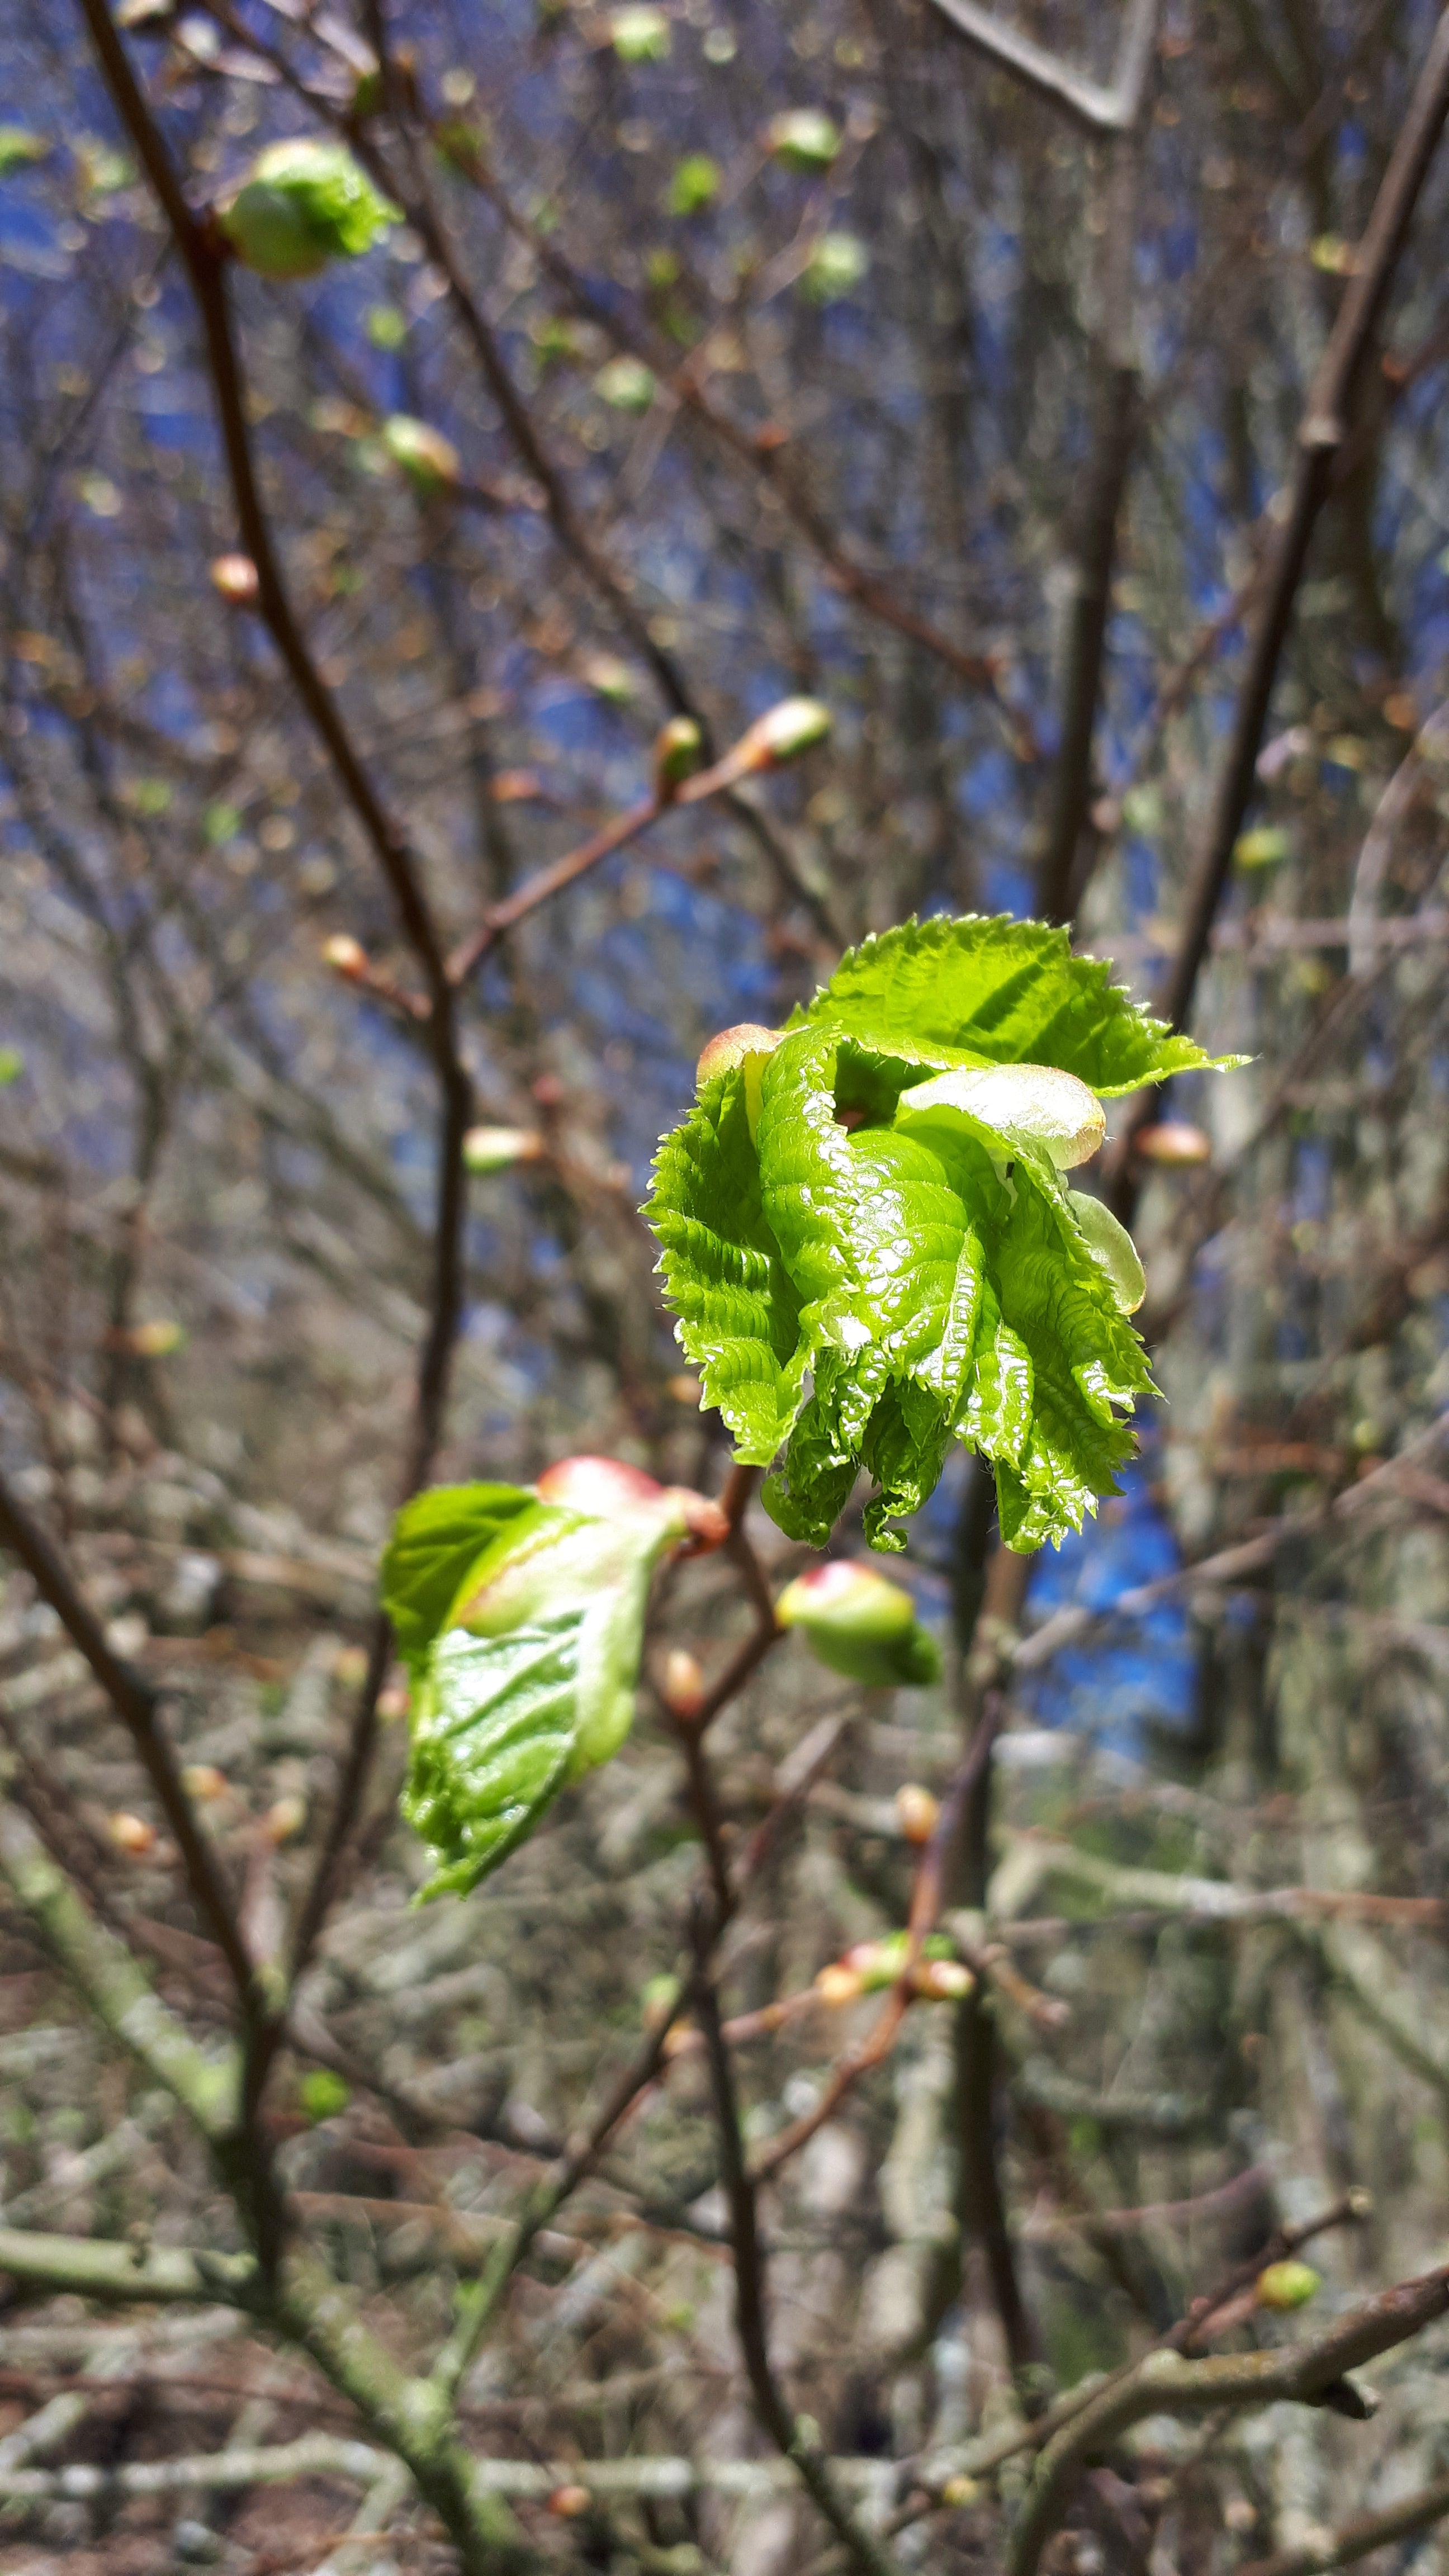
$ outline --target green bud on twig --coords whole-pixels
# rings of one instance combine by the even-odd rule
[[[785,168],[804,173],[818,173],[830,169],[841,150],[842,136],[831,118],[823,110],[808,108],[781,112],[772,118],[765,130],[765,149]]]
[[[1256,2280],[1257,2303],[1270,2311],[1288,2313],[1308,2303],[1322,2286],[1321,2276],[1311,2265],[1295,2260],[1283,2260],[1266,2267]]]
[[[815,1656],[829,1668],[869,1687],[928,1684],[940,1678],[941,1662],[936,1642],[918,1621],[912,1595],[870,1567],[852,1561],[838,1560],[811,1569],[788,1586],[776,1604],[776,1622],[784,1628],[801,1627]]]
[[[635,63],[664,61],[671,52],[671,32],[668,19],[662,9],[649,5],[632,5],[615,10],[609,20],[610,41],[620,61]]]
[[[833,729],[833,717],[823,702],[806,697],[793,697],[780,702],[748,729],[737,747],[742,775],[785,764],[825,741]]]
[[[600,398],[612,408],[632,414],[643,414],[652,407],[656,390],[656,378],[651,368],[641,361],[621,354],[605,364],[594,377],[594,389]]]
[[[381,432],[382,443],[389,457],[398,465],[419,492],[429,496],[456,487],[460,479],[460,461],[457,450],[443,434],[427,423],[406,415],[394,414],[384,421]]]
[[[689,716],[677,716],[666,723],[657,735],[654,749],[656,794],[661,802],[670,802],[680,786],[700,768],[703,756],[703,736],[699,724]]]
[[[291,279],[317,274],[335,257],[354,257],[368,250],[388,227],[403,221],[399,210],[378,191],[343,145],[300,138],[268,147],[258,157],[244,186],[219,216],[220,227],[239,258],[264,275]]]

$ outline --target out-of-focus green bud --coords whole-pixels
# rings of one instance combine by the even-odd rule
[[[544,1139],[539,1132],[516,1128],[476,1126],[465,1133],[462,1150],[464,1165],[471,1174],[485,1176],[520,1163],[537,1160],[544,1151]]]
[[[568,316],[548,316],[532,327],[531,334],[540,362],[545,365],[581,358],[585,347],[578,327]]]
[[[870,267],[869,251],[856,235],[841,231],[830,231],[822,235],[813,246],[800,278],[801,291],[813,302],[826,305],[845,298],[863,281]]]
[[[676,716],[663,726],[656,738],[654,750],[654,769],[656,792],[661,802],[670,801],[681,785],[700,768],[703,757],[703,738],[700,726],[692,717]]]
[[[658,62],[668,59],[671,49],[671,32],[668,18],[661,8],[648,5],[631,5],[613,11],[609,19],[610,41],[619,60],[630,63]]]
[[[1283,2260],[1267,2266],[1257,2279],[1256,2292],[1259,2305],[1272,2311],[1286,2313],[1300,2308],[1311,2300],[1322,2285],[1321,2276],[1312,2266],[1297,2260]]]
[[[464,177],[477,180],[486,170],[485,135],[475,123],[464,117],[451,117],[435,127],[434,142],[442,159]]]
[[[616,655],[601,652],[584,656],[579,665],[580,674],[591,689],[608,703],[622,709],[631,706],[638,696],[638,684],[635,672]]]
[[[697,153],[686,156],[676,167],[670,185],[668,202],[671,213],[686,218],[701,212],[711,204],[718,195],[722,175],[718,163],[709,154]]]
[[[748,728],[731,756],[731,766],[738,762],[738,774],[747,774],[782,765],[824,742],[832,731],[833,717],[823,702],[806,697],[793,697],[780,702]]]
[[[360,122],[380,113],[385,105],[385,85],[380,67],[376,65],[360,74],[354,87],[351,104],[351,113]]]
[[[258,157],[244,186],[218,219],[237,256],[261,273],[278,278],[306,277],[320,272],[332,258],[357,256],[367,251],[388,227],[403,220],[399,210],[379,192],[343,145],[300,138],[268,147]]]
[[[381,440],[388,455],[421,494],[434,495],[457,486],[461,469],[457,450],[443,434],[429,424],[404,414],[390,415],[382,425]]]
[[[15,172],[45,159],[52,147],[46,138],[20,126],[0,123],[0,180]]]
[[[371,345],[383,351],[392,352],[401,347],[407,335],[408,323],[406,314],[395,305],[376,304],[369,307],[364,317],[364,330]]]
[[[338,2116],[347,2109],[352,2099],[351,2090],[345,2079],[333,2069],[319,2067],[308,2070],[298,2083],[298,2102],[303,2115],[313,2125]]]
[[[640,360],[621,354],[608,362],[598,371],[593,380],[595,393],[612,408],[633,414],[643,414],[651,408],[656,394],[656,379],[652,370]]]
[[[11,1047],[2,1047],[0,1051],[0,1087],[7,1086],[17,1080],[23,1072],[25,1060],[21,1050]]]
[[[776,1605],[776,1619],[781,1628],[801,1627],[813,1652],[827,1667],[869,1687],[927,1684],[939,1679],[942,1661],[934,1640],[918,1621],[912,1596],[870,1567],[853,1561],[837,1560],[811,1569],[786,1587]]]
[[[671,2017],[678,2003],[681,1991],[680,1980],[672,1974],[665,1973],[649,1978],[641,1991],[641,2018],[646,2029],[656,2030]]]
[[[1232,857],[1235,867],[1250,873],[1278,865],[1290,855],[1291,844],[1288,832],[1280,826],[1261,825],[1241,834],[1233,845]]]
[[[909,1933],[904,1930],[855,1944],[816,1977],[816,1986],[825,2001],[839,2003],[895,1985],[903,1975],[909,1950]],[[954,2000],[971,1991],[975,1981],[970,1970],[955,1957],[949,1937],[936,1933],[922,1942],[912,1973],[912,1991],[925,2000]]]
[[[167,1318],[157,1318],[126,1328],[115,1336],[118,1345],[135,1357],[154,1359],[173,1355],[185,1348],[188,1338],[185,1327],[178,1321]]]
[[[840,152],[843,137],[831,118],[822,110],[809,108],[782,112],[771,119],[765,131],[765,149],[785,168],[804,173],[818,173],[830,169]]]

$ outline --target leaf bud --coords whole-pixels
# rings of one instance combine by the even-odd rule
[[[929,1841],[939,1816],[939,1802],[929,1790],[914,1782],[900,1785],[895,1795],[896,1816],[903,1836],[911,1844],[921,1846]]]
[[[458,452],[450,440],[426,422],[404,414],[392,414],[382,423],[381,438],[385,451],[418,492],[428,497],[458,486],[462,469]]]
[[[480,1125],[467,1131],[463,1139],[462,1154],[466,1169],[476,1175],[488,1175],[522,1162],[537,1161],[544,1152],[544,1138],[535,1130]]]
[[[671,30],[664,10],[654,5],[624,6],[613,11],[608,21],[610,40],[617,57],[626,64],[665,61],[671,52]]]
[[[837,158],[843,141],[839,128],[822,109],[806,108],[784,111],[774,116],[764,130],[765,150],[785,168],[810,175],[828,170]]]
[[[1203,1164],[1211,1160],[1211,1142],[1204,1129],[1186,1122],[1169,1120],[1156,1123],[1140,1130],[1134,1141],[1134,1149],[1143,1159],[1166,1168],[1184,1168]]]
[[[860,1971],[838,1960],[822,1968],[814,1980],[815,1989],[823,2003],[832,2007],[839,2007],[857,2000],[866,1989]]]
[[[782,700],[746,730],[735,750],[740,774],[750,774],[785,764],[828,739],[834,725],[830,710],[820,701],[803,696]]]
[[[815,1567],[788,1585],[775,1606],[778,1625],[802,1628],[813,1652],[825,1666],[869,1687],[928,1684],[940,1678],[940,1654],[934,1640],[918,1620],[912,1595],[869,1567],[852,1560],[837,1560]]]
[[[185,1766],[182,1772],[182,1784],[188,1796],[199,1803],[213,1803],[230,1795],[230,1784],[223,1772],[214,1765],[202,1763]]]
[[[744,1063],[750,1058],[771,1053],[780,1042],[784,1032],[756,1024],[740,1023],[721,1031],[706,1044],[699,1057],[696,1069],[696,1083],[700,1085]]]
[[[133,1356],[145,1359],[156,1359],[174,1355],[184,1348],[188,1338],[185,1327],[177,1320],[166,1318],[155,1318],[135,1325],[117,1334],[115,1343]]]
[[[144,1857],[155,1848],[158,1838],[155,1825],[135,1814],[127,1811],[119,1811],[110,1815],[107,1826],[110,1839],[117,1849],[133,1857]]]
[[[671,2018],[679,2001],[681,1989],[679,1979],[672,1974],[663,1973],[649,1979],[641,1990],[641,2018],[646,2029],[655,2031]]]
[[[843,231],[829,231],[820,236],[814,244],[800,277],[800,291],[811,301],[824,306],[841,300],[863,281],[869,270],[870,256],[865,243],[856,235]]]
[[[696,1658],[686,1649],[674,1648],[667,1654],[664,1679],[664,1695],[669,1709],[675,1716],[686,1720],[695,1716],[703,1704],[705,1696],[704,1674]]]
[[[1275,2312],[1288,2313],[1308,2303],[1321,2286],[1321,2276],[1311,2265],[1295,2260],[1282,2260],[1266,2267],[1257,2277],[1256,2290],[1258,2305]]]
[[[594,377],[594,391],[609,407],[628,413],[641,415],[649,410],[654,402],[657,384],[653,370],[641,360],[622,354],[602,366]]]
[[[561,2519],[575,2519],[589,2511],[592,2503],[591,2491],[584,2485],[575,2483],[563,2485],[553,2490],[547,2499],[546,2511]]]
[[[263,1838],[275,1848],[295,1838],[305,1827],[307,1815],[306,1799],[299,1794],[292,1792],[276,1800],[268,1809],[262,1820]]]
[[[238,258],[265,275],[285,279],[317,275],[333,257],[352,257],[367,251],[387,228],[402,221],[400,212],[378,191],[344,145],[295,137],[260,152],[243,187],[219,216],[220,227]]]
[[[676,716],[664,725],[656,737],[654,749],[655,794],[661,803],[670,803],[682,784],[701,767],[703,756],[703,738],[701,728],[692,717]]]
[[[210,574],[213,585],[220,597],[232,606],[249,608],[255,605],[259,596],[259,578],[257,568],[252,558],[241,552],[224,553],[211,561]]]
[[[390,1684],[379,1692],[376,1705],[378,1718],[385,1723],[391,1723],[407,1717],[411,1706],[410,1694],[406,1687],[399,1684]]]
[[[965,2474],[949,2476],[939,2491],[939,2502],[947,2508],[960,2508],[972,2505],[981,2497],[982,2489],[979,2481]]]
[[[582,1514],[606,1518],[626,1509],[663,1502],[666,1490],[643,1470],[605,1456],[581,1454],[554,1463],[537,1478],[535,1489],[541,1498]]]
[[[365,950],[357,939],[347,934],[339,934],[329,938],[323,945],[321,953],[324,961],[334,972],[346,980],[356,982],[365,980],[370,964]]]
[[[974,1975],[961,1961],[948,1958],[921,1958],[912,1973],[912,1990],[920,1999],[931,2001],[956,2001],[971,1993],[975,1983]]]

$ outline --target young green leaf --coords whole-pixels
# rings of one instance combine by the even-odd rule
[[[829,982],[796,1019],[830,1026],[883,1054],[938,1067],[1028,1062],[1069,1071],[1100,1097],[1114,1096],[1190,1069],[1240,1064],[1241,1058],[1209,1059],[1191,1038],[1172,1034],[1112,981],[1110,963],[1073,956],[1067,931],[1009,917],[915,920],[867,940],[844,956]]]
[[[381,1567],[381,1598],[405,1661],[416,1670],[443,1629],[465,1579],[497,1538],[536,1507],[536,1496],[528,1489],[494,1484],[438,1487],[414,1496],[399,1512]]]
[[[1141,1343],[1128,1321],[1146,1286],[1131,1238],[1099,1201],[1067,1188],[1062,1173],[1093,1153],[1105,1128],[1099,1097],[1209,1060],[1140,1010],[1096,961],[1073,958],[1065,935],[1039,925],[970,919],[910,925],[863,944],[785,1031],[733,1031],[704,1051],[695,1108],[660,1150],[649,1210],[679,1340],[749,1463],[785,1455],[763,1498],[788,1535],[823,1546],[863,1468],[876,1484],[864,1521],[873,1547],[900,1547],[888,1524],[917,1510],[934,1488],[955,1438],[994,1465],[1003,1537],[1023,1552],[1078,1528],[1134,1450],[1129,1411],[1151,1384]]]
[[[551,1470],[539,1489],[488,1486],[442,1489],[416,1498],[402,1511],[383,1567],[383,1598],[413,1671],[412,1755],[403,1811],[433,1849],[440,1866],[425,1894],[474,1886],[526,1836],[564,1783],[610,1758],[631,1727],[650,1581],[659,1556],[710,1512],[704,1501],[607,1460],[578,1459]]]
[[[455,1629],[439,1640],[413,1720],[411,1765],[402,1798],[402,1811],[439,1862],[422,1894],[467,1893],[527,1837],[566,1779],[576,1745],[580,1641],[585,1613],[576,1608],[551,1621],[482,1640]]]

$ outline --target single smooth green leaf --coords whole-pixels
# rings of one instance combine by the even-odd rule
[[[704,1404],[718,1407],[736,1439],[739,1458],[767,1465],[794,1422],[800,1406],[804,1361],[799,1322],[799,1300],[762,1207],[759,1166],[747,1116],[744,1070],[738,1066],[704,1085],[688,1118],[661,1144],[646,1215],[661,1246],[660,1268],[681,1345],[702,1376]]]
[[[442,1637],[433,1653],[428,1681],[414,1708],[411,1765],[401,1804],[404,1814],[440,1863],[422,1894],[465,1893],[485,1877],[530,1833],[567,1778],[577,1745],[580,1655],[585,1612],[578,1608],[501,1636],[477,1638],[458,1628]]]
[[[1100,1097],[1120,1094],[1188,1069],[1239,1063],[1240,1058],[1209,1059],[1193,1040],[1170,1032],[1113,982],[1110,963],[1073,955],[1066,931],[1009,916],[911,921],[847,951],[828,983],[792,1022],[810,1021],[837,1029],[880,1053],[942,1068],[1012,1062],[1054,1066],[1075,1075]]]
[[[465,1580],[501,1534],[518,1526],[522,1516],[539,1508],[532,1490],[497,1483],[433,1488],[414,1497],[399,1512],[381,1567],[381,1597],[405,1661],[416,1667],[444,1627]]]

